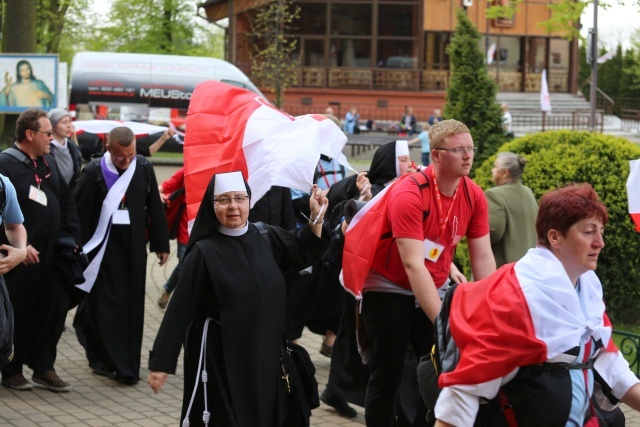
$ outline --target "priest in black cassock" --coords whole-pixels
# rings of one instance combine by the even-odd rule
[[[144,320],[144,305],[147,262],[147,232],[150,251],[156,253],[162,266],[166,262],[169,251],[168,229],[154,170],[144,157],[136,154],[136,142],[132,131],[126,127],[117,127],[109,133],[106,152],[102,158],[92,160],[83,170],[74,189],[74,193],[81,222],[82,237],[91,262],[85,273],[86,282],[80,288],[89,292],[79,306],[74,321],[74,325],[78,339],[85,349],[89,364],[95,374],[111,377],[124,384],[132,385],[138,383],[141,357],[141,350]]]
[[[57,345],[62,333],[67,313],[70,307],[70,298],[73,285],[63,272],[58,258],[61,240],[66,240],[72,247],[80,246],[79,224],[74,201],[50,151],[50,142],[53,137],[53,129],[45,111],[32,108],[21,113],[16,122],[16,145],[0,153],[0,172],[11,180],[14,185],[28,234],[27,258],[24,265],[19,265],[4,276],[14,309],[15,353],[13,361],[2,370],[2,385],[18,390],[28,390],[34,386],[23,376],[23,364],[34,370],[33,380],[37,385],[56,392],[65,392],[71,390],[71,385],[58,377],[54,367]]]
[[[257,225],[248,221],[250,190],[239,171],[215,175],[209,184],[195,220],[184,261],[181,278],[169,304],[150,355],[149,368],[149,384],[157,394],[170,374],[175,373],[179,354],[184,341],[184,393],[181,420],[189,420],[191,427],[204,425],[203,417],[215,425],[231,427],[309,426],[310,410],[288,405],[287,383],[284,379],[280,360],[285,326],[286,284],[282,273],[288,269],[297,271],[321,255],[329,241],[328,233],[322,230],[324,211],[320,207],[328,202],[321,191],[315,188],[309,203],[313,222],[297,231],[286,231],[279,227],[264,225],[265,237]],[[205,370],[208,374],[206,381],[199,373]]]

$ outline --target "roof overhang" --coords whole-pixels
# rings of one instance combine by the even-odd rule
[[[208,21],[213,22],[223,19],[228,17],[228,1],[234,1],[232,0],[208,0],[198,4],[198,8],[204,9]]]

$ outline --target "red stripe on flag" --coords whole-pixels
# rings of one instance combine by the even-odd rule
[[[636,232],[640,232],[640,213],[631,213],[630,215],[635,225],[635,230]]]
[[[189,219],[195,218],[208,183],[214,174],[238,170],[242,172],[244,177],[248,179],[248,170],[242,147],[246,124],[251,114],[263,104],[256,101],[256,94],[237,87],[214,81],[207,81],[198,85],[194,91],[191,99],[186,122],[186,131],[184,143],[185,182],[187,206],[187,212]]]

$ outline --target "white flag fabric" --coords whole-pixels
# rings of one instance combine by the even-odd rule
[[[148,135],[163,132],[167,129],[167,127],[129,121],[105,120],[80,120],[72,122],[78,135],[84,132],[99,134],[104,134],[108,133],[114,128],[123,126],[130,128],[136,137]]]
[[[610,51],[601,56],[596,60],[598,64],[602,64],[611,59],[615,56],[615,53],[612,51]]]
[[[542,71],[541,79],[540,92],[540,101],[541,111],[546,112],[551,112],[552,110],[549,93],[547,80],[546,69]]]
[[[640,159],[630,161],[630,173],[626,185],[627,190],[630,215],[635,225],[635,230],[640,233]]]
[[[493,59],[496,51],[496,42],[492,43],[487,52],[487,64],[490,65],[493,63]]]

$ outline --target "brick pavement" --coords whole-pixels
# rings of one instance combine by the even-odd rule
[[[182,396],[182,362],[179,362],[177,374],[170,377],[163,391],[155,396],[144,381],[135,386],[124,386],[110,379],[94,375],[89,368],[82,348],[77,341],[72,327],[73,309],[66,320],[67,328],[61,339],[56,367],[61,378],[70,382],[74,388],[71,392],[58,394],[37,387],[30,391],[16,391],[0,386],[0,426],[25,427],[136,426],[151,427],[179,425],[179,419]],[[149,272],[147,282],[145,325],[143,342],[141,378],[146,379],[148,354],[164,312],[156,306],[156,300],[165,281],[175,265],[175,243],[172,244],[173,254],[166,266],[158,267],[156,256],[150,255],[148,262]],[[331,408],[323,404],[312,413],[311,425],[319,427],[339,426],[352,427],[364,425],[363,409],[358,407],[358,417],[352,420],[338,416]],[[330,359],[319,354],[321,338],[305,330],[300,343],[307,348],[317,369],[317,378],[321,392],[327,380]],[[176,167],[156,166],[159,183],[170,176]],[[640,427],[640,415],[627,409],[627,426]],[[32,372],[25,368],[25,376],[30,379]]]

